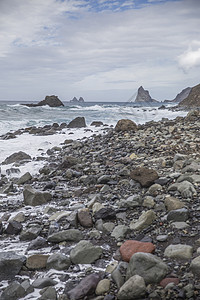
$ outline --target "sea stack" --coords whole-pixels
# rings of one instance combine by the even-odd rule
[[[200,107],[200,84],[199,84],[195,86],[191,89],[191,90],[188,96],[184,100],[179,103],[179,106],[183,106],[189,108],[196,107]]]
[[[41,101],[36,104],[21,104],[29,107],[32,107],[43,106],[47,105],[51,107],[57,107],[64,106],[64,104],[62,102],[58,97],[59,96],[52,95],[50,96],[46,96],[44,100]]]
[[[141,85],[138,90],[138,91],[135,101],[136,102],[144,103],[149,102],[158,102],[157,100],[153,99],[150,95],[148,90],[144,90],[144,89]]]

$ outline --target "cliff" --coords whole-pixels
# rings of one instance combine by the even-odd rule
[[[195,86],[191,89],[191,90],[187,98],[184,99],[184,100],[180,102],[178,106],[184,106],[188,108],[196,107],[200,107],[200,84],[199,84]]]

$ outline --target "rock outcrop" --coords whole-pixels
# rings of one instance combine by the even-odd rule
[[[144,102],[142,103],[151,102],[158,102],[157,100],[153,99],[150,95],[148,90],[144,90],[144,89],[141,85],[138,90],[137,96],[136,97],[135,102]]]
[[[200,84],[199,84],[195,86],[194,86],[191,90],[187,98],[186,98],[182,101],[179,103],[179,106],[182,106],[190,108],[191,107],[200,107]]]
[[[171,102],[175,103],[179,103],[188,97],[192,88],[190,87],[188,87],[184,89],[179,93],[178,93],[174,99],[170,100],[164,100],[165,103],[171,103]]]
[[[64,105],[60,99],[59,100],[58,96],[52,95],[50,96],[46,96],[44,100],[41,101],[36,104],[21,104],[29,107],[32,107],[43,106],[47,105],[51,107],[57,107],[64,106]]]
[[[83,97],[80,97],[79,100],[75,97],[71,100],[69,101],[72,103],[84,103],[84,101]]]

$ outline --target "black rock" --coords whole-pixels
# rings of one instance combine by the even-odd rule
[[[105,220],[116,219],[116,211],[111,208],[102,208],[96,212],[94,216],[95,218],[96,219],[101,219]]]
[[[74,119],[66,126],[69,128],[77,128],[86,127],[86,125],[85,118],[83,117],[78,117]]]
[[[14,234],[16,235],[20,233],[23,227],[21,223],[17,221],[13,220],[14,221],[10,221],[5,231],[5,233],[13,235]]]

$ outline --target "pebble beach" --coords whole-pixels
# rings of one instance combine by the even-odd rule
[[[9,164],[8,172],[0,177],[0,204],[1,208],[0,227],[0,241],[1,245],[0,260],[0,300],[16,299],[65,300],[92,299],[96,300],[155,299],[200,299],[199,277],[200,273],[200,225],[199,221],[200,211],[199,199],[200,195],[200,110],[192,110],[184,117],[177,117],[172,120],[165,118],[157,122],[150,121],[138,126],[131,120],[120,120],[115,127],[96,124],[98,131],[88,134],[87,138],[75,140],[69,138],[47,150],[45,155],[33,158],[37,161],[42,161],[42,166],[35,175],[27,171],[19,177],[17,169],[33,160],[29,152],[20,151],[8,156],[2,163],[2,168]],[[63,130],[65,125],[55,125],[41,130],[31,128],[15,132],[15,135],[28,134],[39,134],[43,136],[47,130],[56,131]],[[8,176],[15,171],[17,176]]]

